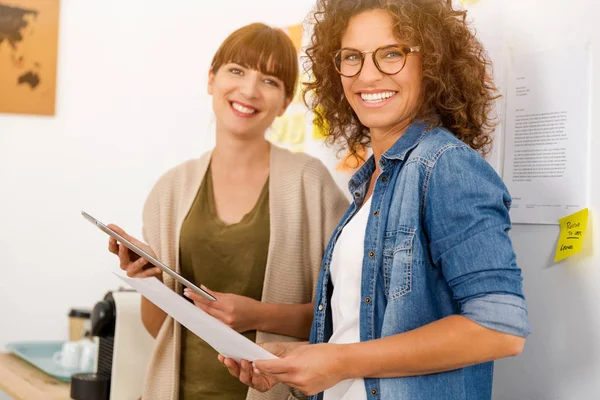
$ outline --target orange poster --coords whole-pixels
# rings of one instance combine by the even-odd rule
[[[43,115],[54,115],[55,110],[57,57],[58,41],[59,7],[59,0],[0,0],[0,113],[13,113]]]
[[[356,148],[357,150],[355,154],[352,154],[348,151],[344,157],[339,163],[336,167],[336,171],[344,172],[349,173],[353,173],[357,171],[365,162],[368,157],[367,153],[367,149],[361,145],[357,145]]]
[[[302,42],[303,28],[301,24],[297,24],[299,25],[294,25],[288,26],[282,29],[288,34],[288,35],[292,41],[296,49],[300,54],[301,50]]]

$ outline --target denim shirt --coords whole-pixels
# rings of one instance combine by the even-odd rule
[[[508,233],[511,226],[509,215],[511,199],[506,187],[490,165],[477,153],[444,128],[428,129],[424,123],[415,121],[379,161],[381,172],[374,187],[365,238],[362,271],[360,315],[360,341],[368,341],[410,331],[451,315],[461,315],[483,326],[525,338],[530,332],[527,309],[522,290],[522,277]],[[401,378],[365,378],[367,399],[422,400],[440,399],[471,400],[491,399],[493,370],[493,361],[441,373]],[[349,188],[354,200],[334,232],[326,249],[318,282],[310,343],[327,343],[332,334],[331,296],[333,289],[330,279],[329,266],[337,239],[341,231],[363,203],[376,162],[372,156],[350,179]],[[310,398],[322,399],[322,393]]]

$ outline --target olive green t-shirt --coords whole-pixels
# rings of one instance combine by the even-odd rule
[[[217,215],[214,200],[211,172],[209,167],[192,206],[181,228],[180,245],[181,272],[184,277],[198,285],[202,284],[214,291],[237,294],[259,300],[261,299],[268,250],[270,230],[268,178],[253,209],[237,223],[229,225],[222,222]],[[245,399],[248,387],[230,375],[226,367],[217,360],[218,353],[200,338],[182,326],[181,337],[180,399],[227,400]],[[256,331],[242,333],[251,340],[255,341]]]

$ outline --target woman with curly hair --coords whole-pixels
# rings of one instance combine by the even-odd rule
[[[250,364],[221,358],[232,374],[245,383],[262,391],[281,381],[319,399],[332,400],[348,399],[477,400],[492,398],[493,360],[520,354],[530,330],[522,286],[522,278],[508,233],[511,226],[509,211],[511,199],[504,184],[483,157],[490,145],[494,122],[491,113],[497,96],[484,49],[467,25],[465,11],[455,9],[450,0],[319,0],[311,46],[307,51],[314,77],[307,86],[317,123],[327,128],[331,142],[344,140],[351,152],[361,145],[371,145],[373,154],[348,183],[354,200],[333,235],[326,250],[318,282],[310,344],[271,344],[265,346],[281,358]]]

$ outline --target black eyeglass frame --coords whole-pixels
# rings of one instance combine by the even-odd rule
[[[366,54],[371,53],[373,62],[377,69],[382,73],[386,75],[395,75],[401,72],[405,67],[408,55],[412,53],[419,53],[421,50],[420,46],[412,46],[397,44],[391,44],[382,46],[374,50],[365,51],[361,51],[357,49],[348,47],[337,50],[331,53],[333,63],[336,71],[339,75],[350,78],[359,75],[363,68]],[[383,71],[378,62],[375,55],[380,50],[389,48],[399,48],[405,55],[402,67],[397,72],[391,73]],[[359,69],[355,74],[349,75],[345,75],[340,71],[341,67],[341,59],[339,69],[336,59],[344,50],[351,50],[361,54],[361,61]]]

